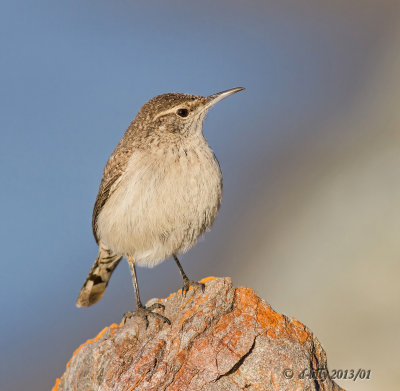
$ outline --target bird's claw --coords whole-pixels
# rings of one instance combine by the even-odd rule
[[[197,287],[201,288],[201,289],[204,294],[205,289],[205,285],[206,284],[195,281],[189,279],[185,279],[184,282],[184,284],[182,288],[182,295],[185,296],[186,296],[186,294],[189,290],[192,285],[193,288]]]
[[[160,320],[169,325],[171,325],[171,321],[166,317],[162,315],[152,311],[152,310],[156,308],[160,308],[165,309],[165,306],[159,303],[155,303],[149,306],[150,307],[139,306],[136,311],[132,311],[126,312],[123,316],[123,320],[124,324],[125,324],[127,320],[134,316],[136,316],[140,317],[145,320],[146,328],[147,329],[149,325],[148,316],[152,316]]]

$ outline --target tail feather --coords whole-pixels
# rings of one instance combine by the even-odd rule
[[[93,265],[91,270],[79,294],[76,304],[77,307],[87,307],[93,305],[101,299],[104,293],[113,272],[123,257],[114,254],[100,244],[99,249],[99,254]]]

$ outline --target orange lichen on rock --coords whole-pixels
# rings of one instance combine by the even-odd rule
[[[291,318],[291,324],[292,326],[291,331],[293,336],[299,341],[303,344],[304,343],[311,337],[310,333],[307,329],[305,325],[293,318]]]
[[[80,345],[74,352],[71,358],[68,362],[66,366],[68,368],[72,360],[79,352],[83,347],[89,344],[93,343],[97,341],[104,335],[106,331],[116,328],[120,327],[120,325],[114,324],[104,328],[99,332],[97,336],[92,339],[90,339]]]
[[[61,381],[60,377],[59,379],[58,377],[55,382],[55,385],[53,386],[51,391],[57,391],[59,385]]]
[[[106,331],[120,327],[122,325],[113,324],[109,326],[104,328],[98,333],[96,337],[89,339],[85,342],[80,345],[73,353],[72,356],[66,365],[66,369],[67,369],[74,358],[80,351],[83,347],[94,342],[98,341],[104,335]],[[57,391],[62,378],[57,378],[55,384],[52,389],[52,391]]]
[[[196,391],[200,389],[215,390],[294,390],[303,389],[328,391],[341,389],[329,378],[322,381],[298,377],[304,369],[326,366],[326,356],[319,343],[310,331],[301,323],[276,312],[250,288],[234,288],[229,278],[210,277],[200,281],[207,285],[204,293],[199,289],[192,289],[185,295],[175,293],[164,299],[155,299],[166,307],[159,310],[172,321],[170,326],[151,317],[148,329],[141,318],[133,317],[124,324],[111,326],[102,330],[94,340],[89,340],[75,351],[61,379],[57,379],[52,391],[83,390],[87,391],[102,390],[138,390]],[[294,372],[291,378],[283,377],[283,371],[288,367]]]

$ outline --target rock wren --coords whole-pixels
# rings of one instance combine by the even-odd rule
[[[130,268],[136,296],[136,312],[126,313],[127,317],[136,315],[144,317],[147,325],[149,314],[170,324],[169,319],[151,310],[162,306],[157,304],[147,308],[141,303],[136,275],[135,265],[152,267],[172,256],[177,264],[183,279],[183,293],[187,292],[190,286],[200,286],[204,291],[204,285],[188,279],[176,255],[185,252],[195,244],[199,236],[210,228],[219,210],[222,194],[222,177],[219,164],[202,133],[203,122],[209,107],[244,88],[238,87],[206,97],[176,93],[168,93],[154,97],[144,105],[130,125],[106,164],[94,207],[92,221],[93,234],[99,247],[98,256],[81,290],[76,304],[79,308],[89,306],[100,300],[104,293],[113,272],[122,258],[126,257]]]

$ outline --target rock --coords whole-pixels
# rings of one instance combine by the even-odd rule
[[[327,371],[326,355],[319,342],[302,323],[275,312],[267,303],[258,297],[252,289],[243,287],[233,288],[230,278],[205,278],[206,288],[204,293],[197,289],[191,289],[185,297],[180,292],[172,294],[167,299],[152,299],[151,303],[158,302],[165,305],[165,310],[158,310],[173,322],[170,326],[153,317],[149,318],[149,326],[146,330],[144,321],[140,318],[133,317],[124,324],[107,326],[95,339],[86,342],[74,353],[61,379],[57,379],[52,391],[86,390],[125,390],[182,390],[205,391],[224,390],[228,391],[245,390],[249,391],[274,390],[341,390],[330,378]]]

